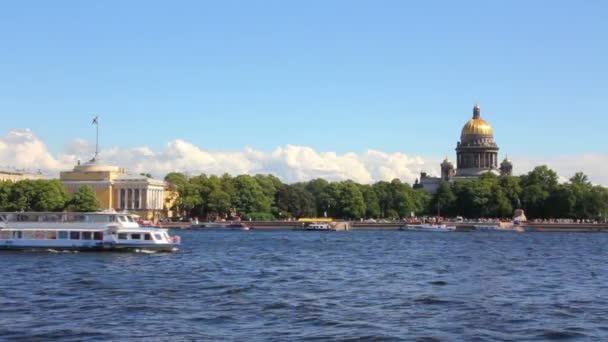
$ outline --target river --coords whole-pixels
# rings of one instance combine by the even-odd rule
[[[376,340],[380,341],[425,340],[431,341],[486,340],[608,339],[608,233],[511,233],[497,232],[439,233],[383,231],[318,232],[273,231],[181,231],[183,248],[175,254],[0,252],[0,340],[35,341],[127,340],[132,341],[215,341]]]

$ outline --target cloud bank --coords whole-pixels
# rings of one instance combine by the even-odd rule
[[[134,173],[151,173],[157,177],[162,177],[166,174],[173,171],[197,174],[272,174],[289,183],[319,178],[335,181],[350,179],[362,183],[370,183],[381,180],[391,180],[395,178],[411,183],[419,176],[420,171],[425,171],[433,175],[439,174],[439,157],[412,156],[401,153],[390,153],[374,150],[368,150],[362,153],[350,153],[321,152],[306,146],[289,145],[278,147],[272,152],[261,151],[247,146],[241,151],[210,151],[183,140],[178,139],[168,142],[162,150],[155,151],[147,147],[124,148],[114,147],[100,152],[103,163],[125,167]],[[59,171],[72,169],[77,160],[87,161],[93,155],[94,144],[82,139],[75,139],[67,143],[63,152],[57,155],[50,153],[45,143],[30,130],[24,129],[13,129],[0,139],[0,169],[24,168],[33,171],[42,170],[55,177]],[[558,172],[561,177],[568,178],[577,171],[584,171],[594,183],[608,185],[608,154],[585,154],[542,159],[530,157],[520,158],[512,156],[517,173],[526,173],[536,165],[546,164]]]

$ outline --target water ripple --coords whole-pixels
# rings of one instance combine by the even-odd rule
[[[380,341],[606,340],[608,336],[608,273],[604,267],[608,252],[608,234],[502,234],[484,233],[424,234],[384,231],[325,234],[314,232],[193,232],[181,232],[184,244],[181,251],[175,254],[81,253],[4,253],[0,255],[0,340],[33,341],[129,340],[134,341],[218,340],[285,341]]]

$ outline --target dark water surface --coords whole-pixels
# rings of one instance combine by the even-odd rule
[[[202,232],[182,232],[183,249],[176,254],[63,253],[0,252],[0,340],[129,340],[152,341],[207,340],[362,340],[443,340],[546,340],[553,339],[608,340],[608,234],[542,233],[426,233],[387,231],[369,232]]]

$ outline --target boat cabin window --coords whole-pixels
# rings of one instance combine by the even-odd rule
[[[119,233],[118,235],[118,239],[125,240],[128,238],[128,234],[126,233]]]
[[[134,240],[140,240],[141,238],[141,234],[139,233],[132,233],[131,235],[131,239]]]
[[[94,240],[103,240],[103,232],[94,232]]]
[[[82,236],[82,240],[91,240],[92,238],[92,232],[82,232],[81,234]]]
[[[127,222],[127,220],[126,216],[118,216],[119,223],[120,222]]]
[[[157,233],[155,233],[154,236],[155,240],[160,240],[158,241],[162,240],[162,238],[161,234]]]
[[[109,215],[109,222],[115,222],[117,221],[117,217],[115,215],[111,215],[110,217]]]
[[[70,239],[73,240],[79,240],[80,238],[80,232],[76,231],[71,231],[70,234]]]
[[[0,231],[0,239],[11,239],[12,235],[13,232],[7,231]]]
[[[56,238],[61,239],[68,239],[68,232],[66,231],[59,231],[58,233],[58,237]]]
[[[133,219],[133,217],[129,216],[127,216],[128,223],[129,222],[135,222]]]
[[[13,231],[13,239],[21,239],[23,236],[23,232],[21,231]]]
[[[46,235],[44,231],[35,231],[34,234],[34,238],[40,240],[41,240],[45,239],[45,235]]]
[[[23,231],[23,238],[26,239],[34,239],[34,231]]]
[[[151,234],[147,233],[145,234],[144,235],[144,240],[152,240]]]
[[[46,232],[46,239],[57,239],[57,235],[55,231],[50,231]]]

